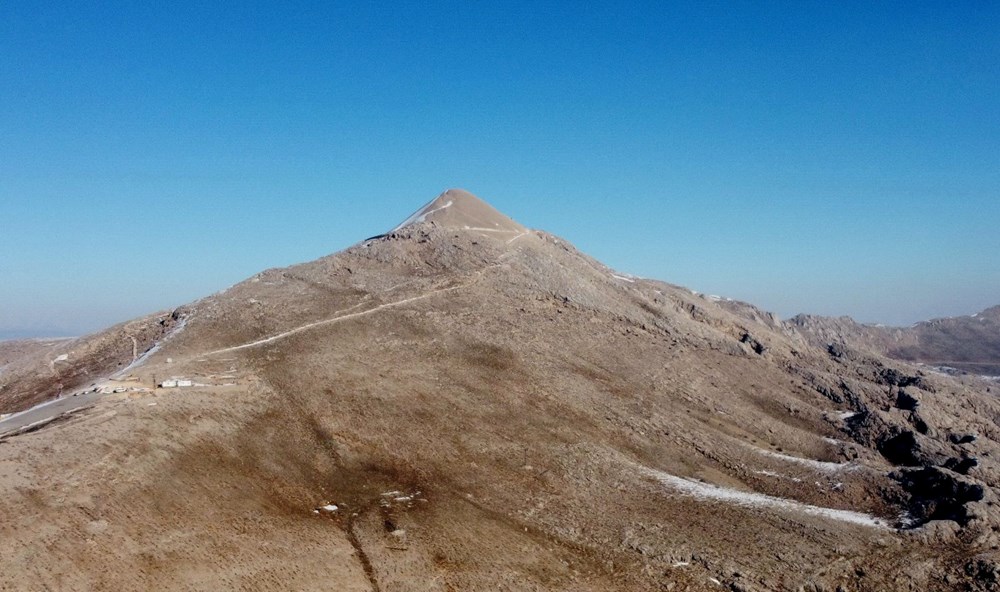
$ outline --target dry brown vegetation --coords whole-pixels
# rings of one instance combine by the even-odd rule
[[[663,282],[619,277],[556,237],[519,226],[458,191],[438,200],[460,200],[462,215],[427,219],[312,263],[266,272],[178,311],[186,325],[133,373],[147,385],[155,376],[210,376],[234,368],[239,384],[106,396],[86,411],[37,432],[0,439],[0,586],[5,589],[464,590],[986,590],[995,585],[998,518],[995,510],[1000,408],[981,381],[940,376],[854,348],[819,348],[766,313],[715,302]],[[881,518],[880,528],[815,508],[863,513]],[[694,495],[709,484],[724,487],[729,499]]]

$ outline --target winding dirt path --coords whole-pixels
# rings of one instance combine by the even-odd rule
[[[343,314],[327,319],[306,324],[266,338],[201,354],[195,357],[202,357],[237,351],[271,343],[314,328],[369,315],[385,309],[397,307],[428,298],[438,294],[449,292],[466,286],[469,284],[460,284],[455,286],[433,290],[420,295],[393,302],[385,303],[366,310],[353,313]]]

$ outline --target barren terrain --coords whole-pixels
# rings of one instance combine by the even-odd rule
[[[919,323],[903,328],[859,324],[848,317],[834,318],[799,315],[790,319],[789,325],[809,338],[817,345],[821,346],[831,342],[849,343],[855,347],[865,349],[900,360],[918,363],[952,373],[967,373],[1000,378],[1000,306],[995,306],[973,315],[936,319]]]
[[[0,402],[5,413],[108,385],[110,392],[27,433],[0,422],[0,590],[595,590],[994,590],[998,585],[1000,411],[993,383],[974,377],[950,378],[846,344],[819,344],[761,310],[714,301],[677,286],[616,273],[551,234],[524,228],[464,191],[452,189],[392,231],[311,263],[262,272],[220,294],[86,338],[10,356],[0,377]]]

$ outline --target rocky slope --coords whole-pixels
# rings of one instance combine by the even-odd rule
[[[91,386],[104,379],[124,370],[180,326],[181,317],[179,311],[160,313],[118,325],[98,333],[78,338],[47,340],[20,340],[0,343],[0,413],[18,412],[55,397]]]
[[[483,590],[991,590],[998,586],[1000,409],[989,382],[940,375],[845,344],[818,347],[764,311],[708,300],[678,286],[617,274],[551,234],[524,228],[467,193],[453,189],[392,231],[311,263],[263,272],[228,290],[177,310],[158,348],[127,371],[143,385],[166,376],[188,377],[197,387],[112,395],[46,429],[0,439],[0,586],[10,589]]]
[[[869,350],[895,359],[979,375],[1000,376],[1000,305],[973,315],[938,319],[919,323],[907,328],[899,328],[860,324],[847,317],[834,318],[805,315],[799,315],[789,320],[789,326],[801,332],[815,345],[820,346],[835,342],[849,344],[853,347]]]

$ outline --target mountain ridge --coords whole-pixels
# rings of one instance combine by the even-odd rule
[[[0,583],[70,588],[216,588],[388,590],[505,589],[587,590],[738,589],[951,589],[956,580],[985,591],[997,557],[1000,405],[982,380],[941,376],[858,348],[815,346],[770,314],[748,305],[711,301],[677,285],[620,274],[545,231],[486,232],[431,202],[395,230],[309,263],[263,271],[219,293],[96,336],[120,349],[101,357],[121,380],[107,382],[112,392],[34,431],[0,434],[7,460],[0,464],[0,540]],[[86,351],[47,349],[39,380],[53,378],[47,362],[84,364]],[[152,388],[168,379],[190,381],[189,387]]]
[[[903,361],[912,362],[953,371],[990,376],[1000,376],[1000,306],[995,306],[971,315],[933,319],[916,323],[908,327],[890,327],[872,324],[861,324],[848,317],[831,318],[812,315],[798,315],[788,320],[788,325],[803,333],[814,345],[821,346],[831,343],[843,343]]]

